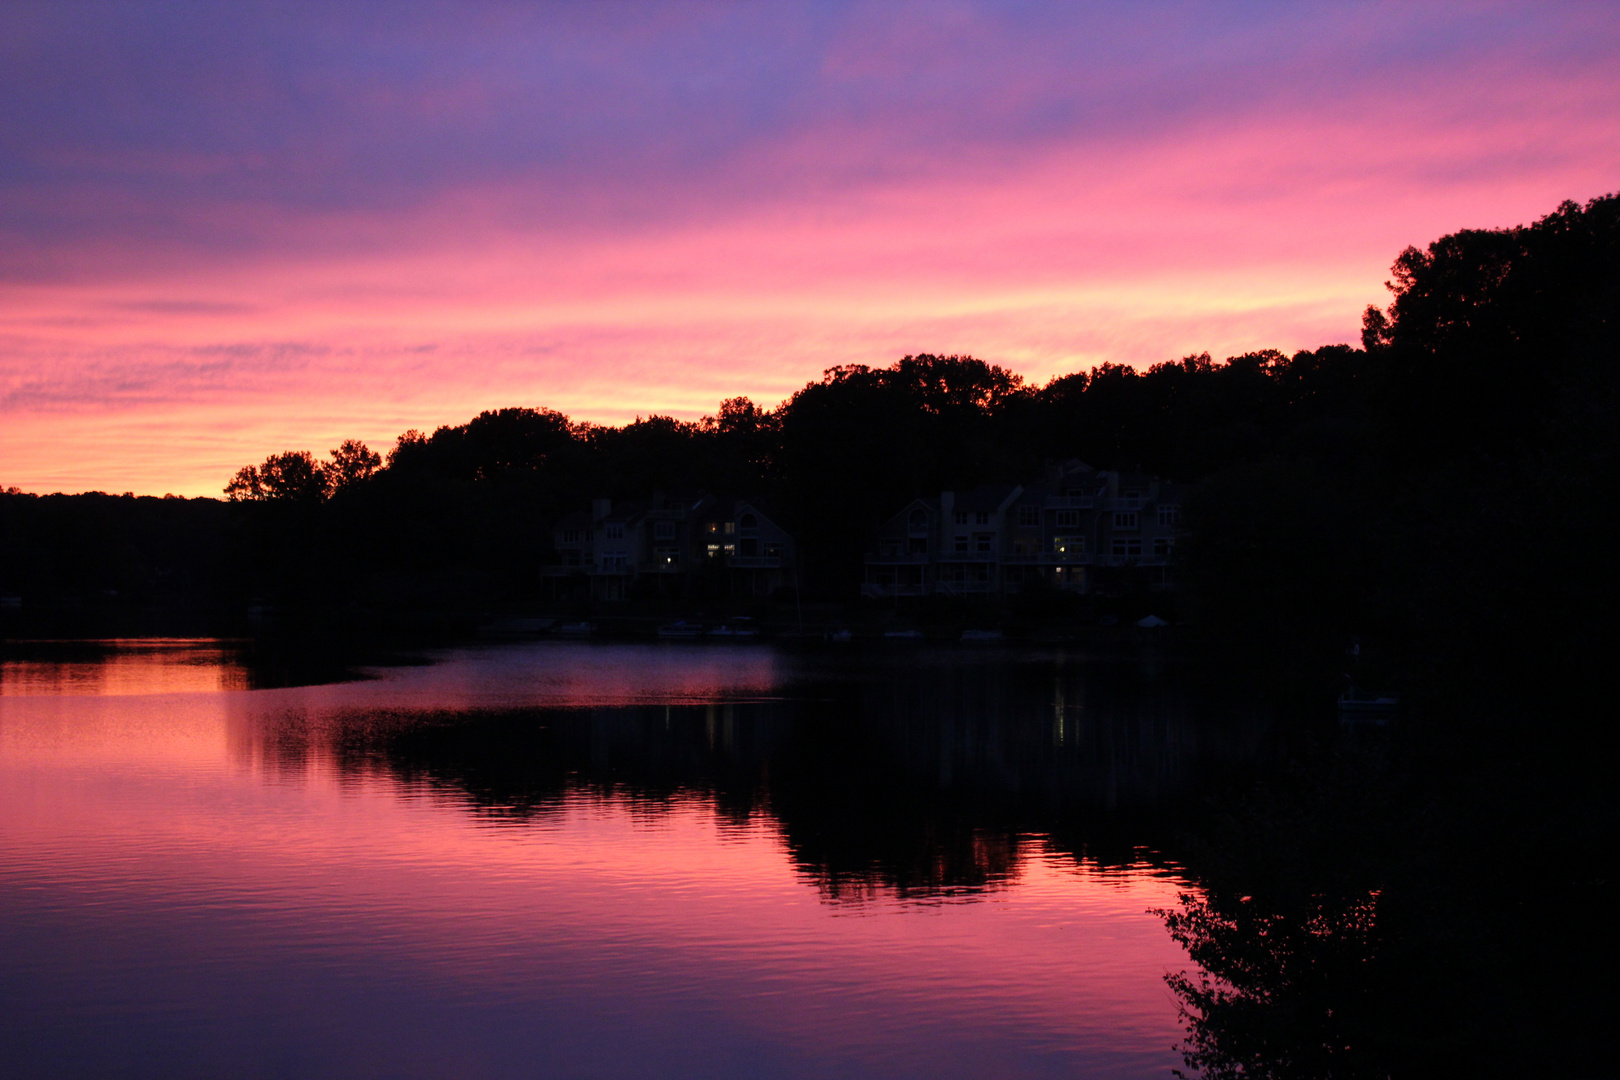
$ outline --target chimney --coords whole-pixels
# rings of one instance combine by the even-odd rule
[[[592,500],[592,518],[593,522],[600,522],[611,513],[611,499],[607,498],[597,498]]]

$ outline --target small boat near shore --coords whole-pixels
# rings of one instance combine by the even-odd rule
[[[1003,632],[999,630],[967,629],[962,632],[959,640],[963,643],[990,643],[1001,642],[1004,638]]]
[[[686,620],[678,620],[678,621],[659,627],[656,633],[657,637],[667,639],[693,639],[703,636],[705,630],[701,624],[687,622]]]
[[[743,639],[751,639],[759,636],[759,631],[753,620],[747,617],[741,617],[729,621],[707,631],[707,636],[718,638]]]
[[[553,632],[559,636],[572,637],[587,637],[593,635],[597,628],[594,623],[581,621],[563,623],[557,626]]]
[[[1348,723],[1356,722],[1387,723],[1398,714],[1400,706],[1399,696],[1365,690],[1352,684],[1341,693],[1338,699],[1338,714],[1341,722]]]

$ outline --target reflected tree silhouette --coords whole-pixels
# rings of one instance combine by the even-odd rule
[[[1174,808],[1189,797],[1207,760],[1253,753],[1256,721],[1198,714],[1175,679],[1114,665],[1059,669],[1045,656],[1032,663],[986,662],[860,670],[792,687],[781,700],[601,708],[534,708],[392,715],[365,712],[324,724],[291,716],[253,736],[267,759],[293,753],[302,767],[312,739],[342,775],[382,777],[450,801],[486,821],[522,824],[556,815],[579,793],[624,801],[652,813],[685,800],[702,799],[727,821],[743,823],[764,815],[775,822],[799,871],[830,902],[856,902],[883,894],[911,900],[973,895],[1008,884],[1032,846],[1048,846],[1105,866],[1161,857]]]

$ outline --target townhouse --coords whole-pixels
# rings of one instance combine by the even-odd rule
[[[796,553],[792,537],[777,522],[761,500],[717,498],[705,492],[680,492],[616,504],[605,497],[594,500],[590,511],[571,514],[558,521],[552,538],[557,560],[540,568],[554,596],[623,601],[635,597],[714,595],[767,597],[795,583]]]
[[[988,485],[964,492],[946,492],[913,500],[881,526],[875,550],[866,556],[863,595],[874,597],[917,595],[995,595],[1015,593],[1038,582],[1060,590],[1083,593],[1142,584],[1162,588],[1172,584],[1169,570],[1175,543],[1181,534],[1181,508],[1185,487],[1145,474],[1094,469],[1076,460],[1050,468],[1042,478],[1024,485]]]

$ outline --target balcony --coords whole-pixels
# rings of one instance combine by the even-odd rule
[[[907,552],[888,554],[867,554],[864,558],[865,563],[871,565],[917,565],[926,564],[932,561],[932,554],[925,552]]]
[[[1093,561],[1093,556],[1081,553],[1034,552],[1016,552],[1006,556],[1004,561],[1009,564],[1058,566],[1069,565],[1090,565]]]
[[[730,556],[726,563],[731,567],[741,569],[780,568],[784,562],[781,556]]]

